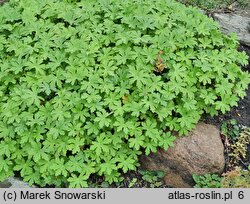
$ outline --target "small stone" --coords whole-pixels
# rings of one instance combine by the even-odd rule
[[[31,188],[36,186],[34,186],[30,187],[29,184],[25,182],[20,180],[19,178],[14,177],[10,177],[5,180],[6,181],[0,182],[0,188]]]
[[[11,187],[12,184],[7,180],[6,180],[2,182],[0,182],[0,188],[7,188]]]

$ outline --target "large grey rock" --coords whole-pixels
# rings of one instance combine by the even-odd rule
[[[214,20],[218,22],[221,28],[221,31],[225,33],[226,34],[228,34],[232,32],[236,33],[240,40],[242,44],[249,46],[250,46],[250,17],[237,14],[233,13],[214,13],[213,16]]]
[[[221,140],[219,131],[214,126],[203,123],[199,123],[194,130],[190,132],[188,136],[180,137],[175,141],[175,146],[168,149],[168,151],[164,151],[163,149],[159,149],[157,153],[150,154],[149,156],[143,156],[140,158],[140,162],[143,169],[150,170],[161,170],[166,172],[166,175],[164,179],[165,182],[168,186],[182,188],[188,187],[192,187],[194,184],[192,177],[193,174],[203,175],[207,173],[217,173],[219,174],[223,172],[225,164],[224,153],[224,147]]]
[[[0,182],[0,188],[31,188],[28,183],[22,181],[18,178],[14,177],[10,177],[5,180],[6,181]]]

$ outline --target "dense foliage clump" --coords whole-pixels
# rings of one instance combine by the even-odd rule
[[[120,181],[120,173],[135,169],[138,165],[138,156],[143,153],[155,152],[158,147],[168,149],[175,139],[170,132],[185,134],[194,127],[204,112],[214,115],[220,111],[224,112],[236,105],[239,98],[245,96],[245,90],[249,82],[249,74],[240,70],[240,66],[248,64],[246,54],[237,51],[238,42],[234,36],[228,37],[220,33],[217,24],[193,8],[188,8],[171,0],[91,0],[87,1],[59,0],[11,0],[0,7],[0,131],[0,181],[18,171],[22,177],[31,184],[79,187],[86,187],[90,176],[95,175],[103,176],[109,183]]]
[[[193,177],[193,179],[195,183],[194,188],[221,188],[222,185],[221,184],[222,178],[216,174],[212,174],[198,175],[194,174]]]
[[[193,176],[193,177],[195,184],[194,188],[249,188],[250,186],[250,171],[248,170],[243,170],[239,167],[235,167],[235,169],[233,170],[231,170],[225,173],[220,176],[216,174],[206,174],[202,176],[194,175]]]

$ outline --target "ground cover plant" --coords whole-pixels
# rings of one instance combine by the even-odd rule
[[[44,0],[11,0],[0,7],[0,127],[0,181],[18,172],[28,184],[79,187],[87,187],[89,178],[94,175],[99,176],[109,183],[122,181],[120,175],[138,167],[138,155],[156,151],[159,146],[166,150],[172,145],[175,138],[171,133],[176,132],[180,135],[185,135],[195,126],[203,113],[215,115],[220,112],[224,113],[237,104],[238,99],[244,97],[249,81],[249,74],[239,68],[247,64],[246,53],[237,51],[238,41],[234,35],[227,37],[220,32],[216,23],[195,9],[190,8],[171,0],[147,0],[143,1],[131,0],[92,0],[88,1]]]
[[[222,185],[221,184],[222,178],[216,174],[207,174],[199,176],[199,175],[194,174],[193,177],[193,179],[195,183],[194,188],[221,188]]]
[[[226,165],[225,170],[226,172],[234,170],[235,168],[239,166],[243,168],[243,169],[247,169],[250,164],[249,155],[250,157],[248,150],[250,143],[250,128],[249,128],[242,126],[240,132],[237,137],[231,137],[233,131],[234,133],[235,131],[235,127],[231,130],[232,132],[225,135],[223,133],[223,141],[225,149]]]
[[[193,175],[193,178],[195,182],[195,184],[194,188],[249,188],[250,186],[250,170],[243,170],[239,167],[237,167],[233,170],[231,170],[225,173],[220,176],[216,174],[206,174],[201,176],[195,175]]]

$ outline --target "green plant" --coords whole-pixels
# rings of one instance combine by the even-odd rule
[[[150,183],[150,187],[158,187],[162,185],[162,179],[165,175],[166,173],[162,171],[155,171],[143,170],[139,170],[139,172],[142,176],[142,179],[147,182]]]
[[[193,187],[198,188],[220,188],[221,186],[221,182],[222,178],[219,176],[215,174],[206,174],[201,176],[194,174],[193,175],[193,179],[195,182],[195,186]]]
[[[234,167],[236,168],[221,175],[223,176],[219,176],[215,174],[206,174],[202,176],[199,176],[194,174],[193,177],[193,178],[195,182],[195,188],[249,188],[250,186],[250,170],[243,170],[239,167]]]
[[[137,178],[133,178],[130,182],[128,186],[130,188],[134,187],[137,182]]]
[[[250,171],[244,170],[238,167],[235,168],[235,169],[224,174],[223,173],[222,186],[224,188],[250,188]]]
[[[236,140],[240,133],[240,129],[238,124],[236,120],[235,119],[231,119],[231,120],[226,121],[222,123],[221,128],[221,133],[226,136],[230,139],[232,140]]]
[[[237,166],[241,163],[245,166],[247,165],[243,162],[247,159],[247,150],[248,146],[250,143],[250,128],[245,127],[243,126],[239,132],[239,129],[236,129],[236,133],[235,135],[235,131],[232,130],[236,128],[230,129],[227,126],[225,130],[228,132],[224,133],[226,132],[222,133],[227,136],[229,135],[231,135],[228,140],[228,137],[225,138],[224,144],[225,148],[225,152],[227,153],[228,159],[227,165],[231,170],[231,167]],[[238,125],[237,128],[239,128]]]
[[[245,160],[247,156],[247,148],[250,142],[250,128],[243,127],[243,128],[236,139],[226,142],[225,145],[226,148],[228,153],[229,159],[228,163],[229,167],[236,166],[239,164],[239,161],[245,165],[242,160]]]
[[[237,51],[238,43],[235,35],[225,36],[220,32],[216,23],[193,8],[188,8],[172,0],[147,0],[143,1],[127,0],[91,0],[87,1],[67,0],[11,0],[0,7],[0,84],[0,181],[18,171],[25,181],[41,186],[47,185],[77,187],[88,187],[89,176],[99,176],[109,183],[119,182],[121,173],[136,169],[138,165],[138,156],[143,153],[155,152],[159,146],[167,150],[176,138],[171,135],[172,130],[184,136],[195,126],[203,112],[213,115],[229,110],[231,106],[237,105],[239,98],[244,97],[249,81],[249,74],[242,71],[239,67],[247,64],[247,54]]]

